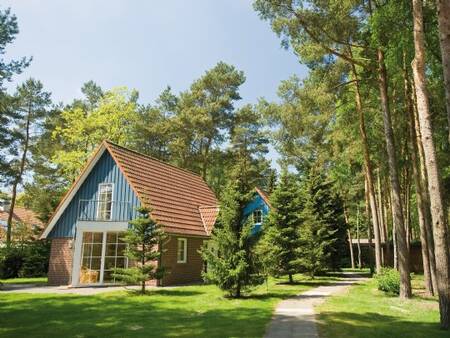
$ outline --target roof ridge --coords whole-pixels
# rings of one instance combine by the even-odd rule
[[[177,166],[166,162],[150,155],[145,154],[137,151],[117,144],[109,140],[105,139],[104,138],[103,142],[120,148],[125,150],[148,158],[154,160],[163,164],[174,168],[185,172],[199,178],[203,179],[200,174],[198,174],[192,171],[187,169],[181,168]]]

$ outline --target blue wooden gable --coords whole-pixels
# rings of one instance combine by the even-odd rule
[[[253,213],[257,210],[261,210],[263,217],[263,219],[268,215],[270,208],[269,206],[260,195],[256,192],[252,201],[245,207],[243,212],[245,218],[250,217],[252,217]],[[255,223],[254,226],[253,232],[256,233],[260,231],[262,223]]]
[[[108,151],[105,151],[88,175],[62,214],[49,234],[49,238],[69,237],[73,238],[75,234],[77,220],[79,220],[80,216],[93,214],[98,198],[99,183],[113,183],[113,197],[112,220],[128,220],[136,217],[136,212],[135,208],[141,204],[131,187]]]

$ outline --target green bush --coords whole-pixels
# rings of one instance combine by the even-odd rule
[[[394,269],[390,268],[382,268],[381,272],[375,276],[377,283],[378,289],[385,292],[395,294],[399,294],[400,290],[400,276],[398,271]]]
[[[50,243],[43,241],[35,241],[27,245],[26,252],[24,256],[23,263],[21,268],[19,272],[19,277],[37,277],[46,276],[48,271],[49,258],[50,254]]]
[[[0,252],[0,278],[5,279],[18,277],[21,268],[23,264],[24,255],[23,254],[23,250],[15,247],[8,248],[2,248]]]
[[[15,244],[9,248],[4,247],[0,249],[0,278],[7,279],[7,278],[28,277],[38,277],[47,275],[50,250],[49,242],[43,241],[34,241],[20,244]]]

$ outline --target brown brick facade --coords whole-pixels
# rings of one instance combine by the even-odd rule
[[[164,246],[164,251],[161,258],[162,266],[167,269],[167,273],[162,282],[162,286],[193,283],[202,281],[201,273],[203,269],[203,260],[198,252],[206,238],[179,236],[171,235]],[[186,263],[177,263],[177,238],[187,238],[187,259]]]
[[[48,276],[48,281],[49,285],[68,285],[70,282],[72,268],[73,252],[71,247],[72,239],[68,238],[53,238],[51,244],[51,249],[49,265]]]
[[[162,265],[167,269],[167,274],[163,279],[161,285],[164,286],[193,283],[202,281],[201,274],[203,267],[203,260],[198,252],[206,238],[198,237],[190,237],[170,235],[164,247],[164,251],[161,258]],[[52,238],[48,277],[48,281],[49,285],[67,285],[71,283],[71,278],[73,255],[73,251],[72,247],[74,244],[70,238]],[[177,247],[178,243],[177,238],[185,238],[187,241],[187,259],[186,263],[177,263]],[[152,280],[147,283],[149,285],[156,285],[156,281]]]

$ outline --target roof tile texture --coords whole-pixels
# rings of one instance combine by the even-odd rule
[[[191,172],[176,167],[153,158],[116,145],[105,141],[106,146],[142,203],[152,209],[152,216],[163,225],[166,232],[190,235],[208,236],[212,225],[213,215],[212,208],[217,209],[217,200],[214,194],[201,177]],[[214,206],[207,209],[199,208],[202,206]]]

